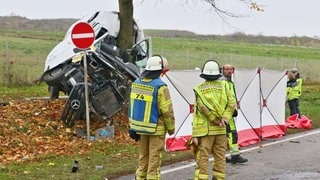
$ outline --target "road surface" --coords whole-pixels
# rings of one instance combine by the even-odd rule
[[[286,136],[277,139],[269,140],[264,140],[260,143],[249,147],[242,148],[241,152],[243,157],[248,158],[248,163],[242,164],[227,164],[227,171],[226,180],[307,180],[320,180],[320,130],[316,129],[313,130]],[[161,180],[184,180],[193,179],[193,176],[195,164],[193,160],[191,161],[186,161],[166,166],[161,168]],[[132,174],[127,176],[119,177],[118,180],[130,180],[134,179],[134,174]]]

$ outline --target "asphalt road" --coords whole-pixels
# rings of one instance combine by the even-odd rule
[[[226,180],[320,180],[320,130],[316,129],[315,130],[307,131],[292,135],[287,135],[281,138],[270,140],[264,140],[260,143],[249,147],[241,148],[242,156],[250,160],[244,164],[227,164],[227,173]],[[191,161],[186,161],[161,168],[161,180],[184,180],[193,179],[193,176],[195,164],[193,160]],[[130,180],[134,179],[134,174],[131,175],[120,177],[119,180]]]

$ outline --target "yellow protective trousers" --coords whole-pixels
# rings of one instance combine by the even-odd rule
[[[138,168],[136,171],[136,180],[160,180],[160,169],[162,158],[162,152],[164,151],[165,139],[165,135],[145,135],[141,134],[140,136],[139,143],[139,151]]]
[[[240,154],[238,143],[238,135],[234,118],[231,118],[228,123],[226,128],[227,132],[228,141],[229,151],[231,155],[236,155]]]
[[[208,180],[209,178],[209,169],[208,171],[209,158],[210,154],[212,154],[214,159],[213,162],[213,174],[217,180],[224,180],[225,178],[226,165],[225,156],[226,151],[227,147],[227,138],[225,134],[220,134],[222,135],[210,135],[202,137],[199,138],[200,142],[200,145],[198,146],[198,150],[196,154],[196,167],[194,176],[194,180]]]

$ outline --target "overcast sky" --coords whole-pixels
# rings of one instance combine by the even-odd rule
[[[251,10],[239,3],[239,0],[223,0],[219,5],[224,9],[238,14],[242,14],[247,17],[226,19],[231,26],[224,22],[215,14],[207,10],[211,9],[199,0],[192,0],[187,4],[183,3],[187,0],[134,0],[134,16],[138,21],[141,27],[145,29],[162,29],[185,30],[191,31],[200,34],[228,34],[236,32],[242,32],[248,34],[272,36],[309,36],[311,37],[320,35],[320,25],[319,21],[320,13],[320,0],[252,0],[264,5],[264,12],[256,12]],[[85,1],[81,0],[18,0],[0,0],[1,4],[0,9],[0,16],[5,16],[14,14],[26,17],[30,19],[75,18],[80,18],[99,10],[113,10],[118,11],[118,0],[89,0]]]

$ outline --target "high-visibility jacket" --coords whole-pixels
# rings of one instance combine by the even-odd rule
[[[195,109],[194,113],[194,117],[192,125],[193,129],[192,134],[193,137],[199,137],[207,135],[211,135],[226,134],[226,127],[219,127],[219,122],[223,119],[227,121],[231,118],[234,111],[236,107],[236,100],[234,96],[232,91],[228,85],[227,81],[221,80],[215,80],[213,81],[206,81],[196,86],[194,89],[196,100],[194,108]]]
[[[287,99],[290,100],[296,99],[300,97],[301,96],[302,88],[302,78],[298,78],[294,80],[290,80],[287,82],[287,86],[286,90],[287,94]]]
[[[237,117],[238,113],[238,109],[237,111],[238,105],[236,93],[234,82],[231,80],[231,78],[224,76],[223,75],[220,79],[220,80],[224,80],[227,81],[229,88],[232,93],[232,94],[235,98],[237,105],[235,110],[231,119],[235,120],[233,118],[233,117]],[[235,127],[234,128],[235,130]]]
[[[166,132],[166,130],[174,130],[174,117],[173,112],[172,103],[168,89],[165,83],[159,78],[155,79],[138,79],[132,83],[132,86],[128,111],[130,129],[135,131],[139,134],[164,135]]]
[[[222,80],[223,80],[227,81],[229,88],[235,98],[236,98],[236,93],[234,83],[230,78],[223,76],[219,79]]]

